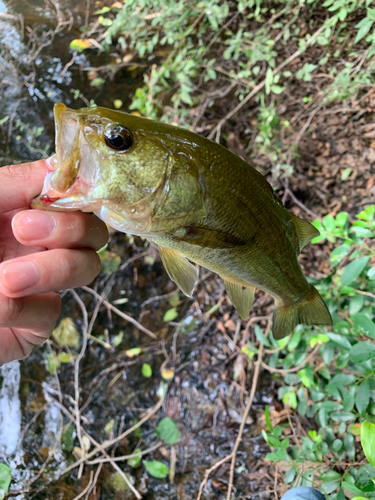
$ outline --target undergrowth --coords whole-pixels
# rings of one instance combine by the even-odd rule
[[[298,143],[287,146],[287,139],[295,133],[294,126],[282,117],[286,101],[292,98],[300,109],[313,111],[322,106],[345,100],[359,101],[374,84],[375,32],[373,28],[375,13],[370,0],[327,0],[323,3],[314,0],[290,1],[239,0],[235,1],[202,0],[196,3],[153,0],[129,0],[123,4],[119,1],[96,11],[92,24],[83,30],[82,38],[71,41],[71,49],[75,51],[98,50],[112,54],[114,60],[104,71],[110,70],[113,74],[126,66],[130,75],[143,71],[144,84],[136,90],[130,109],[145,116],[200,131],[206,131],[206,119],[211,123],[238,108],[252,92],[254,105],[243,114],[236,113],[232,119],[240,123],[238,131],[249,146],[247,150],[251,156],[265,156],[279,176],[289,177],[293,172],[293,161]],[[309,82],[307,95],[300,95],[298,90],[299,82]],[[98,86],[106,83],[98,71],[91,83]],[[221,127],[220,122],[211,132],[210,137],[220,138]]]

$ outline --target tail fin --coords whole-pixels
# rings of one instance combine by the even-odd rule
[[[276,303],[276,308],[274,316],[273,335],[276,340],[280,339],[292,333],[293,333],[295,326],[299,324],[312,325],[332,325],[332,319],[326,305],[317,290],[310,284],[310,294],[302,301],[289,306]]]

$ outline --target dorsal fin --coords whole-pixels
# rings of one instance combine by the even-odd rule
[[[296,231],[299,242],[299,251],[301,251],[304,246],[320,234],[318,230],[313,225],[306,221],[298,217],[291,213],[289,213],[292,222]]]
[[[222,278],[227,292],[234,306],[243,320],[247,320],[249,316],[250,312],[254,299],[255,287],[244,287],[244,286],[232,283],[223,278]]]
[[[191,264],[188,260],[178,253],[172,250],[161,247],[159,247],[160,255],[165,268],[171,280],[174,281],[181,290],[186,296],[191,297],[198,277],[198,272],[195,266]]]

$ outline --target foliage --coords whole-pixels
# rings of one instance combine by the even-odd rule
[[[169,417],[164,417],[159,423],[156,429],[158,436],[167,444],[174,444],[179,441],[180,437],[180,433],[176,424],[174,420]]]
[[[268,432],[263,431],[264,438],[273,450],[266,458],[276,463],[281,461],[291,464],[285,480],[291,483],[299,477],[301,466],[307,462],[320,464],[319,468],[311,468],[309,481],[322,480],[320,488],[332,500],[346,499],[347,491],[368,498],[375,497],[374,445],[375,431],[375,384],[373,376],[375,369],[375,333],[374,312],[375,258],[375,206],[369,206],[358,214],[352,223],[346,211],[313,222],[322,235],[314,239],[316,243],[327,240],[336,246],[330,256],[331,274],[321,281],[311,280],[318,288],[329,308],[333,318],[333,328],[323,334],[306,327],[298,327],[285,346],[279,343],[280,350],[271,355],[268,364],[271,368],[280,367],[281,371],[300,366],[307,357],[307,347],[319,346],[321,361],[315,367],[307,363],[295,373],[285,373],[284,382],[279,388],[279,398],[302,418],[315,419],[317,430],[312,430],[296,444],[283,436],[284,428],[280,425],[273,427],[268,413],[266,417]],[[346,461],[355,461],[358,455],[355,438],[360,432],[363,450],[370,463],[359,468],[351,467],[348,471],[340,465]],[[253,346],[249,351],[252,356],[256,355],[257,349]],[[328,456],[331,469],[327,470],[325,461]],[[298,482],[303,483],[305,475],[301,475]]]
[[[253,155],[266,155],[274,168],[276,175],[288,178],[293,171],[291,161],[294,153],[293,148],[287,150],[280,137],[294,132],[280,115],[284,96],[291,93],[295,83],[301,80],[312,84],[323,75],[327,75],[327,85],[315,97],[317,104],[355,98],[360,90],[369,88],[374,82],[373,56],[375,52],[375,31],[373,27],[375,16],[370,0],[326,0],[323,4],[315,0],[267,2],[263,0],[242,0],[234,2],[214,0],[202,0],[196,2],[149,0],[129,0],[122,4],[118,2],[95,11],[94,25],[83,30],[82,38],[71,41],[71,49],[80,52],[87,50],[99,50],[116,55],[116,59],[110,66],[110,70],[116,72],[118,67],[127,66],[131,75],[143,72],[144,84],[136,89],[130,109],[145,116],[182,126],[196,127],[197,117],[218,105],[222,108],[223,96],[230,96],[227,109],[232,109],[263,81],[265,85],[254,97],[257,107],[251,120],[252,126],[242,132],[256,147]],[[302,63],[295,70],[291,53],[299,49]],[[97,76],[91,81],[92,85],[105,85],[105,78]]]
[[[0,463],[0,500],[2,500],[8,492],[10,483],[11,482],[12,472],[9,466],[3,463]]]
[[[152,476],[156,478],[163,479],[167,477],[169,473],[169,469],[163,462],[157,461],[144,461],[143,463],[148,473]]]

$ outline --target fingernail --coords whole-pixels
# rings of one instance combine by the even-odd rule
[[[30,210],[17,214],[14,218],[12,222],[13,229],[17,234],[20,237],[24,240],[41,240],[46,239],[52,235],[56,228],[56,220],[54,216],[47,212]]]
[[[35,265],[29,261],[23,261],[21,262],[16,262],[7,264],[3,264],[0,274],[0,282],[6,290],[12,293],[19,292],[36,284],[38,280],[38,274]]]

